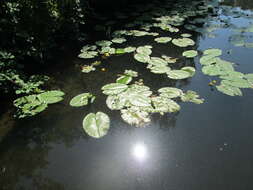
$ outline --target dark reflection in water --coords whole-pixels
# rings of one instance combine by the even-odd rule
[[[105,60],[102,66],[95,72],[85,75],[81,73],[78,64],[84,62],[75,58],[71,58],[71,64],[67,63],[68,59],[63,58],[61,62],[66,63],[64,68],[58,68],[60,72],[55,76],[57,86],[67,93],[65,99],[62,103],[50,106],[50,108],[38,116],[14,123],[14,130],[0,143],[0,189],[7,190],[63,190],[112,190],[116,189],[123,190],[151,190],[156,189],[163,190],[221,190],[252,190],[253,159],[252,146],[253,142],[252,133],[252,115],[253,95],[252,90],[243,89],[244,97],[230,97],[212,90],[207,84],[211,79],[201,73],[197,58],[185,63],[183,59],[178,66],[187,65],[196,66],[197,74],[191,79],[175,82],[162,75],[154,75],[144,68],[144,64],[136,64],[131,55],[125,55]],[[122,121],[119,112],[109,110],[105,104],[106,96],[102,95],[100,88],[105,84],[113,82],[119,73],[123,73],[126,68],[138,71],[145,84],[155,91],[161,87],[174,86],[187,90],[194,90],[207,100],[203,105],[196,105],[188,103],[181,103],[182,110],[178,114],[152,115],[152,122],[144,128],[131,127]],[[232,46],[228,39],[232,33],[230,29],[222,27],[215,31],[216,38],[211,38],[204,35],[194,35],[194,39],[198,42],[196,46],[200,50],[212,47],[220,48],[225,52],[232,49],[232,54],[224,54],[222,58],[241,64],[235,69],[245,73],[253,72],[253,66],[250,62],[253,58],[252,49]],[[89,137],[83,132],[81,124],[84,116],[90,112],[97,112],[98,110],[109,114],[112,122],[108,135],[101,139],[94,139]],[[149,37],[128,40],[129,45],[136,46],[146,44],[153,45],[153,56],[159,56],[163,53],[175,57],[181,57],[183,50],[172,45],[158,45]],[[73,108],[68,105],[70,99],[77,94],[90,91],[97,96],[95,103],[83,108]],[[242,22],[250,22],[245,18],[235,18],[231,20],[231,24],[236,25]],[[105,67],[107,72],[100,71],[101,67]]]

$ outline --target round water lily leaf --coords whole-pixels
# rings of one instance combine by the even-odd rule
[[[180,35],[183,37],[188,38],[192,36],[192,35],[188,33],[184,33]]]
[[[242,92],[238,87],[234,87],[229,85],[222,84],[218,86],[216,86],[217,90],[227,95],[232,96],[242,96]]]
[[[181,100],[184,102],[192,102],[198,104],[200,104],[204,102],[204,99],[199,98],[199,95],[194,91],[188,90],[187,92],[182,95],[181,96]]]
[[[136,60],[143,63],[147,63],[150,59],[149,55],[137,53],[137,54],[134,55],[135,60]]]
[[[175,98],[181,96],[183,93],[184,92],[180,89],[172,87],[165,87],[161,88],[157,91],[159,92],[161,97],[171,98]]]
[[[152,51],[150,47],[151,46],[142,46],[140,47],[139,47],[136,49],[137,53],[144,55],[151,55]]]
[[[208,65],[203,67],[202,68],[202,72],[207,75],[212,76],[216,76],[221,74],[220,69],[217,65]]]
[[[180,47],[184,47],[193,46],[195,43],[192,39],[188,38],[180,38],[176,39],[173,39],[172,42],[173,44]]]
[[[151,66],[150,69],[151,72],[157,74],[161,74],[169,72],[171,69],[169,66],[165,65],[154,65],[156,66]]]
[[[129,84],[132,80],[132,77],[130,76],[123,75],[125,76],[121,76],[118,78],[116,80],[117,83],[125,84]]]
[[[149,113],[145,111],[140,110],[138,107],[131,107],[133,108],[126,109],[122,109],[121,112],[121,116],[124,121],[131,125],[135,125],[137,127],[141,127],[142,125],[151,121],[149,117]]]
[[[252,84],[249,82],[248,81],[248,80],[237,78],[233,79],[235,80],[222,80],[221,83],[223,85],[236,87],[241,88],[253,88]]]
[[[184,51],[182,55],[188,58],[192,58],[197,56],[198,54],[198,52],[194,50],[186,50],[188,51]]]
[[[98,54],[98,52],[94,51],[86,51],[88,52],[83,52],[77,56],[80,58],[87,59],[96,57]]]
[[[98,41],[97,40],[96,45],[103,47],[108,47],[113,43],[111,41],[105,40],[101,40],[103,41]]]
[[[159,97],[154,97],[153,96],[152,101],[153,106],[154,104],[155,112],[160,112],[162,114],[168,112],[173,113],[171,112],[176,112],[180,110],[180,105],[178,104],[174,101],[166,97],[157,96]]]
[[[123,43],[127,41],[126,39],[121,37],[122,38],[113,38],[112,41],[114,43],[118,43],[119,44]]]
[[[115,95],[109,95],[106,100],[106,103],[109,109],[114,110],[118,110],[123,109],[126,103],[127,99],[127,98],[121,96]]]
[[[222,50],[218,49],[208,49],[204,51],[203,54],[206,55],[218,56],[222,55]]]
[[[180,69],[183,71],[189,72],[189,73],[191,77],[195,75],[196,69],[195,68],[190,66],[187,66]]]
[[[128,87],[127,85],[118,83],[110,83],[112,84],[108,84],[102,87],[103,93],[107,95],[115,95],[120,93],[126,90]]]
[[[90,136],[96,138],[100,138],[106,135],[110,127],[110,118],[105,113],[101,112],[97,112],[96,114],[92,113],[89,114],[84,118],[83,123],[83,128],[86,133]]]
[[[181,70],[172,70],[168,72],[167,73],[168,77],[172,79],[177,79],[175,80],[179,79],[183,79],[191,77],[191,74],[189,72]]]
[[[153,40],[159,43],[167,43],[171,41],[173,39],[170,37],[158,37],[160,38],[156,38]]]
[[[148,63],[155,66],[166,66],[167,64],[167,63],[164,59],[157,57],[150,57],[150,61],[149,59]]]
[[[138,77],[138,72],[131,70],[125,70],[124,74],[128,76],[134,77]]]
[[[216,57],[212,55],[204,55],[206,56],[202,56],[200,59],[200,64],[203,65],[210,65],[214,63],[216,63],[219,58]]]
[[[90,93],[83,93],[81,94],[80,94],[72,98],[70,102],[70,105],[74,107],[79,107],[87,105],[89,103],[89,99],[93,97],[94,96]]]
[[[48,91],[40,94],[38,95],[38,99],[42,102],[47,104],[51,104],[59,102],[63,100],[64,92],[57,90],[51,90],[53,91]]]
[[[142,107],[144,106],[145,107],[151,106],[151,102],[150,98],[140,94],[133,94],[132,96],[131,94],[129,100],[131,104],[135,106]]]
[[[124,48],[124,50],[126,53],[130,53],[135,51],[137,49],[134,47],[128,47]]]

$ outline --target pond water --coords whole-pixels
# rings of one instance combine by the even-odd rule
[[[7,190],[47,190],[51,189],[58,190],[111,190],[115,189],[122,190],[151,190],[156,189],[163,190],[214,190],[253,190],[253,164],[252,139],[253,127],[252,107],[253,103],[253,89],[243,89],[243,96],[229,96],[220,92],[208,85],[212,78],[202,73],[198,57],[187,61],[181,55],[184,49],[177,47],[170,43],[166,44],[158,44],[150,37],[139,37],[137,38],[130,38],[126,44],[137,47],[143,45],[152,45],[153,56],[159,56],[163,54],[174,57],[180,57],[179,64],[195,66],[196,70],[195,76],[189,79],[175,81],[164,76],[151,73],[142,63],[137,63],[130,54],[109,57],[93,72],[86,74],[80,72],[80,65],[89,62],[76,57],[78,56],[67,55],[61,59],[62,64],[52,74],[54,78],[54,85],[66,93],[64,101],[51,106],[45,111],[33,117],[21,120],[12,120],[8,122],[14,128],[0,141],[0,190]],[[101,93],[101,87],[106,84],[114,82],[118,74],[123,73],[125,69],[131,69],[138,72],[141,79],[154,91],[166,86],[178,87],[184,90],[195,90],[205,101],[202,105],[180,102],[181,110],[177,113],[161,115],[156,114],[152,115],[151,122],[140,128],[128,125],[121,119],[119,111],[110,111],[105,104],[106,96]],[[223,6],[219,6],[217,15],[207,20],[216,30],[200,33],[192,32],[196,44],[193,49],[201,51],[210,48],[219,48],[224,52],[220,58],[236,63],[236,70],[245,73],[253,73],[253,49],[235,46],[231,41],[231,36],[237,33],[233,30],[253,23],[253,6],[252,2],[241,0],[234,1],[225,1]],[[111,126],[107,135],[99,139],[91,138],[83,131],[82,120],[87,113],[101,111],[108,114],[111,120]],[[96,101],[92,104],[79,108],[70,107],[69,102],[73,96],[85,92],[92,92],[96,97]],[[159,31],[161,36],[166,36],[166,32]],[[246,39],[253,40],[249,33]],[[107,71],[100,71],[103,67]],[[173,34],[169,36],[176,36],[179,34]]]

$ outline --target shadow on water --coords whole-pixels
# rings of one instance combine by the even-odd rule
[[[64,101],[52,106],[44,112],[34,117],[18,121],[12,121],[13,129],[3,140],[0,145],[0,187],[4,190],[52,190],[82,190],[113,190],[146,189],[194,190],[203,189],[207,190],[222,189],[239,190],[237,189],[251,190],[253,186],[252,182],[253,156],[251,149],[252,145],[252,123],[251,108],[253,104],[252,91],[244,90],[244,97],[229,97],[214,91],[207,85],[210,79],[202,74],[197,59],[187,60],[181,56],[184,49],[176,48],[171,44],[162,45],[155,43],[151,37],[130,38],[126,45],[137,46],[149,44],[153,46],[153,56],[167,55],[180,58],[175,68],[187,65],[196,67],[197,75],[190,79],[177,81],[169,80],[166,76],[153,74],[148,71],[143,64],[135,62],[130,54],[111,57],[102,61],[96,72],[92,72],[87,75],[80,72],[80,65],[89,62],[73,57],[61,58],[63,64],[50,71],[54,79],[52,86],[59,88],[66,93]],[[176,114],[152,115],[152,122],[144,128],[138,128],[132,127],[122,121],[119,112],[109,110],[105,104],[106,96],[101,93],[101,86],[116,80],[118,74],[123,73],[125,69],[131,69],[137,71],[145,84],[155,91],[162,87],[168,86],[179,87],[185,90],[191,89],[196,91],[207,100],[203,105],[195,105],[188,103],[180,103],[182,107],[181,111]],[[220,28],[215,32],[218,37],[214,39],[194,32],[193,39],[197,42],[196,49],[201,50],[211,47],[216,47],[226,51],[233,48],[232,56],[224,55],[224,57],[240,63],[240,71],[253,72],[253,66],[248,61],[252,56],[251,50],[246,49],[240,50],[227,42],[230,34],[227,28]],[[82,130],[82,119],[87,113],[101,111],[108,114],[111,119],[111,127],[108,135],[98,140],[88,137]],[[75,108],[68,106],[71,97],[83,92],[91,92],[96,95],[96,101],[87,107]],[[161,36],[166,36],[165,32],[159,32]],[[106,73],[100,69],[105,67]],[[236,58],[240,56],[240,61]]]

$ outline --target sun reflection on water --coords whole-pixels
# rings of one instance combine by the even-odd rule
[[[147,160],[148,156],[148,152],[147,147],[144,143],[137,142],[139,143],[134,144],[134,146],[133,146],[131,151],[132,155],[135,159],[136,160],[140,162],[145,162],[143,161]]]

